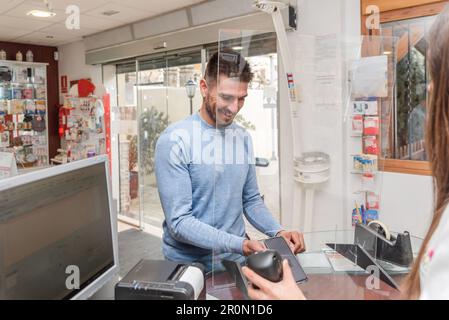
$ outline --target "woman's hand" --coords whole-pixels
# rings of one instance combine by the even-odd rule
[[[305,297],[295,281],[290,267],[287,260],[283,260],[283,278],[280,282],[274,283],[263,278],[247,267],[242,268],[243,273],[252,284],[258,287],[256,290],[253,286],[249,286],[248,291],[249,297],[254,300],[305,300]]]

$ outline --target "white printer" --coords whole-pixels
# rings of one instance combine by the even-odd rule
[[[205,281],[204,268],[201,264],[191,263],[183,263],[159,260],[141,260],[115,287],[115,300],[192,300],[205,299]]]

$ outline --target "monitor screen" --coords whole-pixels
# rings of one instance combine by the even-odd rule
[[[115,265],[106,165],[98,161],[79,168],[67,166],[70,170],[55,169],[51,168],[38,173],[32,173],[30,183],[14,184],[14,177],[7,182],[0,182],[0,299],[67,299],[75,296],[109,269]],[[15,178],[23,180],[24,176]]]

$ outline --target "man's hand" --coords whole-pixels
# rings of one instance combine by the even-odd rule
[[[243,252],[245,256],[249,256],[251,254],[258,252],[265,251],[266,249],[265,245],[262,242],[254,240],[247,240],[245,239],[243,243]]]
[[[283,260],[283,278],[280,282],[274,283],[263,278],[247,267],[243,267],[242,270],[244,274],[247,278],[254,286],[249,286],[248,291],[249,297],[254,300],[305,300],[306,298],[296,283],[292,274],[292,272],[287,260]],[[253,287],[255,286],[259,289]]]
[[[304,241],[303,234],[300,233],[296,231],[280,231],[277,235],[277,236],[281,236],[286,240],[290,247],[293,253],[296,254],[304,252],[306,249]]]

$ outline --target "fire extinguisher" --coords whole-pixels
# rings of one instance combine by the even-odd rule
[[[59,130],[58,130],[60,138],[64,137],[65,133],[67,129],[67,117],[70,113],[70,111],[69,109],[62,106],[59,109]]]

